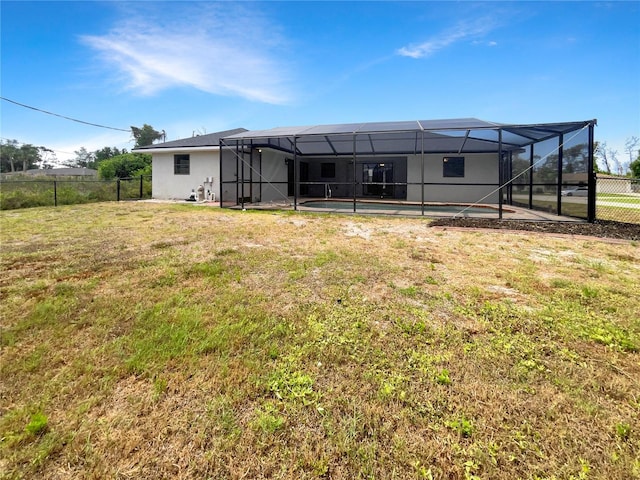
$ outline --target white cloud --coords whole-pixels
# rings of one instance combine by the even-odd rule
[[[433,36],[428,40],[417,45],[411,45],[405,46],[397,50],[397,54],[417,59],[420,58],[428,57],[443,49],[463,40],[476,39],[485,35],[495,28],[495,24],[490,18],[481,18],[471,22],[460,22],[456,25],[448,29]],[[488,46],[496,46],[497,42],[488,42]]]
[[[178,14],[167,10],[162,14],[145,14],[145,19],[138,16],[124,21],[104,35],[86,35],[80,39],[98,52],[108,67],[115,69],[126,88],[143,95],[152,95],[169,88],[186,86],[217,95],[242,97],[250,100],[275,104],[289,103],[292,96],[286,82],[286,66],[278,60],[278,50],[282,49],[275,25],[269,25],[253,10],[250,23],[247,16],[229,6],[221,12],[207,4],[200,4],[197,10],[187,11],[183,3]]]

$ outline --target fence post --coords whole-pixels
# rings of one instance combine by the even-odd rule
[[[120,199],[120,191],[121,185],[119,177],[117,180],[117,200],[119,203]]]
[[[54,180],[54,206],[57,207],[57,182],[58,181]]]
[[[139,193],[140,194],[139,197],[141,199],[143,199],[143,175],[140,175]]]

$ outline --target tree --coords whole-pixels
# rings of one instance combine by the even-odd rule
[[[610,157],[613,161],[616,167],[616,171],[617,175],[621,176],[624,175],[625,171],[624,165],[618,158],[618,151],[613,149],[609,149],[609,155]]]
[[[595,149],[594,149],[596,156],[604,162],[604,173],[611,174],[611,166],[609,161],[608,152],[609,150],[607,146],[606,142],[600,142],[596,141],[595,144]]]
[[[5,172],[25,171],[37,167],[42,161],[41,154],[49,150],[44,147],[38,147],[31,144],[21,144],[16,140],[6,140],[8,141],[0,143],[0,171]]]
[[[95,151],[94,154],[95,163],[98,164],[105,160],[109,159],[116,156],[127,153],[126,149],[121,150],[116,147],[103,147],[103,148]]]
[[[65,165],[70,167],[83,168],[95,168],[95,157],[93,153],[87,151],[85,147],[80,147],[81,148],[73,153],[77,154],[75,158],[66,162]]]
[[[636,159],[632,162],[630,164],[631,177],[640,178],[640,149],[635,153],[637,154]]]
[[[45,147],[39,147],[41,152],[40,156],[40,160],[37,166],[40,169],[50,169],[54,168],[54,165],[57,159],[54,151]]]
[[[563,172],[568,173],[583,173],[588,171],[588,152],[586,144],[579,144],[572,147],[567,148],[563,150]]]
[[[91,152],[90,152],[84,147],[79,147],[81,148],[73,153],[77,154],[75,158],[66,162],[65,165],[72,167],[98,169],[100,163],[111,158],[127,153],[126,149],[121,150],[116,147],[107,147]]]
[[[625,175],[627,168],[626,162],[621,162],[618,157],[618,151],[614,149],[607,146],[606,142],[596,142],[596,154],[602,159],[605,164],[606,169],[608,174],[612,174],[611,165],[612,163],[615,167],[615,174],[620,175]]]
[[[150,173],[150,168],[152,161],[151,155],[134,153],[126,153],[108,159],[101,162],[98,167],[99,176],[103,179],[124,178],[128,178]]]
[[[625,152],[628,153],[629,157],[629,162],[632,163],[633,161],[633,155],[636,151],[636,146],[640,143],[640,139],[635,136],[631,136],[633,137],[628,138],[625,143]]]
[[[17,140],[7,140],[5,144],[4,140],[0,145],[0,168],[2,172],[15,172],[15,165],[18,155],[18,151],[19,149]]]
[[[151,145],[155,141],[165,137],[165,131],[160,132],[156,130],[151,126],[145,123],[142,128],[131,126],[132,135],[136,141],[135,147],[139,147]]]

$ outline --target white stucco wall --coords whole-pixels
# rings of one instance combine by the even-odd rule
[[[215,193],[216,201],[219,197],[219,151],[192,151],[186,150],[182,152],[173,151],[166,153],[152,153],[153,170],[152,183],[152,194],[155,199],[187,199],[192,189],[197,190],[199,184]],[[190,154],[190,175],[174,175],[174,158],[175,154]],[[206,177],[213,177],[213,185],[204,185]]]
[[[262,163],[261,167],[262,173],[262,182],[261,202],[284,202],[288,197],[288,187],[287,183],[288,179],[288,168],[285,159],[290,157],[280,152],[267,149],[262,151]]]
[[[434,202],[469,203],[478,201],[497,188],[498,176],[497,154],[470,154],[461,155],[452,154],[425,154],[425,183],[441,183],[441,185],[425,185],[425,201]],[[288,170],[285,159],[293,157],[275,150],[263,149],[261,166],[262,176],[262,187],[257,182],[259,177],[254,174],[254,182],[251,192],[253,201],[272,202],[279,202],[287,198],[287,189]],[[444,156],[465,156],[465,177],[443,177],[443,160]],[[421,155],[407,155],[407,183],[421,183]],[[333,183],[353,181],[353,167],[346,158],[334,159],[336,166],[336,178]],[[323,161],[333,160],[329,158],[310,158],[305,160],[309,166],[310,177],[319,177],[320,165]],[[422,196],[422,187],[418,185],[408,185],[406,200],[420,203]],[[334,184],[332,188],[333,197],[351,196],[352,192],[349,186],[338,186]],[[228,184],[226,196],[229,201],[235,201],[236,188],[234,184]],[[309,186],[309,196],[324,196],[323,187]],[[402,181],[404,162],[398,162],[395,181]],[[498,193],[494,192],[481,202],[485,203],[498,203]],[[361,182],[362,174],[362,165],[358,165],[357,178]],[[372,161],[384,161],[384,156],[372,158]],[[249,197],[249,189],[245,184],[245,197]],[[492,184],[483,186],[472,185],[478,183]],[[324,181],[321,177],[313,181]],[[249,174],[245,168],[246,180]],[[173,161],[171,156],[171,168],[173,168]],[[359,186],[358,196],[362,193]],[[332,183],[328,178],[327,183]]]
[[[424,183],[442,183],[442,185],[425,185],[425,202],[440,202],[465,203],[476,202],[497,188],[498,178],[498,162],[496,154],[425,154]],[[447,156],[465,156],[465,177],[443,177],[443,158]],[[421,182],[421,155],[409,155],[407,161],[407,176],[408,182]],[[422,187],[418,185],[407,185],[407,201],[420,202],[422,197]],[[497,203],[499,198],[497,191],[485,199],[481,203]],[[476,184],[479,183],[495,184],[493,186],[457,185],[446,185],[450,184]]]

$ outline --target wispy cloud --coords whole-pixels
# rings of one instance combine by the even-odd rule
[[[495,22],[489,18],[480,18],[473,21],[464,21],[460,22],[454,26],[436,34],[426,41],[416,45],[411,45],[405,46],[397,50],[398,55],[414,58],[422,58],[431,56],[437,52],[459,42],[473,39],[477,39],[487,34],[496,27]],[[488,45],[495,46],[496,42],[489,42]]]
[[[284,47],[278,40],[277,28],[252,11],[251,23],[242,19],[247,17],[227,6],[221,11],[206,4],[199,4],[198,9],[186,12],[183,7],[177,19],[175,12],[166,11],[162,14],[134,16],[114,27],[105,35],[84,35],[81,40],[99,53],[108,68],[114,68],[125,88],[144,95],[153,95],[168,88],[186,86],[217,95],[242,97],[250,100],[275,104],[291,102],[292,95],[286,81],[286,65],[278,60],[278,52]],[[145,2],[137,5],[150,5]]]

